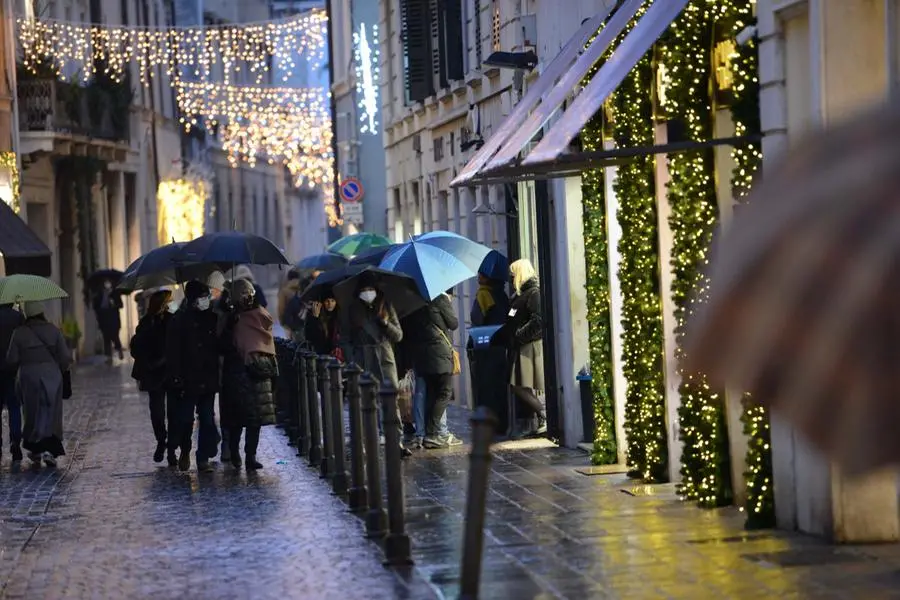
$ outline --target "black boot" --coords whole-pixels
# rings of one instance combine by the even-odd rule
[[[232,427],[228,430],[227,435],[222,437],[227,437],[229,454],[229,459],[234,468],[239,469],[243,464],[240,453],[239,446],[242,431],[241,428]]]
[[[163,441],[158,441],[156,449],[153,456],[154,463],[161,463],[166,455],[167,445],[164,439]]]
[[[258,470],[263,469],[263,465],[257,461],[255,455],[246,455],[246,471],[250,472]]]
[[[178,466],[178,460],[174,449],[169,449],[167,452],[167,462],[170,467],[174,467]]]
[[[256,456],[260,437],[261,427],[247,427],[245,430],[245,450],[246,460],[245,462],[247,471],[254,471],[263,468],[263,465],[256,460]]]
[[[19,442],[15,442],[10,445],[10,450],[13,462],[20,462],[23,460],[23,456],[21,448]]]

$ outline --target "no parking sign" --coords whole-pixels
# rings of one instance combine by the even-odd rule
[[[340,195],[343,202],[350,203],[356,203],[362,201],[364,194],[364,189],[361,183],[357,178],[352,177],[343,181],[340,186]]]

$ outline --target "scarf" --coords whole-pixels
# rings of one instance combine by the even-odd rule
[[[486,315],[495,304],[493,289],[491,284],[487,284],[483,285],[480,285],[476,294],[476,300],[481,311],[482,316]]]
[[[240,313],[234,326],[234,344],[246,364],[248,363],[255,352],[274,356],[276,354],[273,333],[272,334],[274,321],[272,317],[265,309],[260,307]]]

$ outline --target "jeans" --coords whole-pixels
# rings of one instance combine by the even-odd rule
[[[421,376],[424,380],[426,393],[425,410],[425,436],[442,436],[446,425],[446,410],[451,402],[453,393],[452,382],[452,374],[428,374]]]
[[[9,440],[11,445],[18,445],[21,441],[22,430],[21,407],[19,400],[16,393],[16,376],[14,372],[10,373],[0,373],[0,412],[5,405],[6,407],[9,420]],[[2,432],[0,432],[0,446],[2,446]]]
[[[416,376],[413,400],[413,417],[417,437],[424,437],[426,430],[426,402],[427,398],[426,387],[426,381],[424,376]],[[447,423],[446,409],[440,419],[438,436],[444,437],[450,433]]]
[[[191,436],[195,411],[198,417],[199,424],[198,435],[198,445],[196,455],[197,463],[206,462],[218,454],[218,433],[215,422],[214,410],[215,394],[205,394],[184,394],[179,405],[179,426],[181,430],[180,437],[182,453],[191,451]]]

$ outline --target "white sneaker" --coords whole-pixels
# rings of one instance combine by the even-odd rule
[[[47,467],[57,467],[57,460],[52,454],[48,452],[43,452],[42,458]]]

